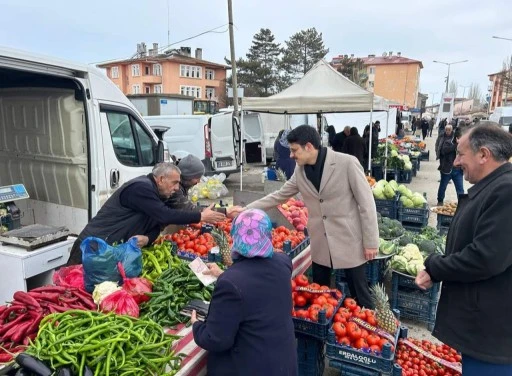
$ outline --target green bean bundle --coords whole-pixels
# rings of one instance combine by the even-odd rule
[[[111,313],[105,314],[97,312],[74,310],[65,312],[46,316],[41,322],[37,337],[27,350],[29,354],[49,363],[53,369],[66,366],[72,367],[76,375],[83,376],[86,366],[93,370],[95,376],[164,375],[175,375],[180,368],[181,358],[171,350],[172,342],[180,337],[165,334],[162,327],[153,321],[118,315]]]

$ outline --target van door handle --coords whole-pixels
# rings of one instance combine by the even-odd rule
[[[110,172],[110,184],[111,188],[117,188],[119,184],[119,170],[117,169],[112,169]]]

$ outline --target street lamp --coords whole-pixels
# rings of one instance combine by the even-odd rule
[[[450,66],[456,64],[461,63],[468,62],[468,60],[459,61],[448,63],[435,60],[432,62],[443,64],[448,66],[448,72],[446,81],[446,85],[445,92],[448,92],[449,79],[450,71]]]
[[[461,106],[459,111],[459,115],[463,114],[462,113],[464,103],[465,99],[465,92],[466,88],[470,88],[472,86],[470,85],[467,86],[459,85],[459,87],[463,87],[464,88],[463,93]]]

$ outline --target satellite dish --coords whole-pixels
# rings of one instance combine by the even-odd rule
[[[385,57],[387,56],[387,53],[385,52],[383,52],[382,56]]]

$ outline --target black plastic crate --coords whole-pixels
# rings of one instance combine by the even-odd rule
[[[428,220],[430,212],[427,204],[425,203],[422,208],[408,208],[404,207],[400,201],[398,207],[398,220],[404,225],[420,225],[424,227],[428,224]]]
[[[409,223],[405,222],[407,223],[402,223],[402,227],[403,226],[405,230],[412,232],[419,233],[426,227],[426,225],[415,223]]]
[[[398,364],[394,364],[393,367],[392,373],[384,373],[370,369],[368,368],[341,362],[336,360],[329,360],[329,366],[339,371],[341,376],[402,376],[402,368]]]
[[[437,306],[439,298],[440,287],[440,283],[434,283],[432,287],[426,291],[419,288],[415,283],[413,276],[409,276],[393,271],[392,276],[392,284],[391,307],[400,311],[400,317],[425,323],[428,329],[432,330],[435,322]]]
[[[397,183],[403,183],[407,184],[411,183],[412,179],[412,171],[410,170],[398,170],[397,181]]]
[[[378,283],[383,281],[385,272],[387,265],[387,259],[375,259],[377,260],[367,261],[365,269],[367,281],[370,286]],[[336,269],[335,272],[335,276],[336,284],[346,282],[346,274],[345,269]]]
[[[286,240],[283,244],[283,252],[285,252],[289,257],[293,259],[294,258],[306,248],[310,243],[310,239],[309,235],[308,230],[307,228],[304,229],[305,239],[294,248],[291,247],[291,242]]]
[[[376,181],[382,180],[384,175],[383,173],[383,169],[382,165],[373,165],[372,163],[371,170],[371,176],[373,176],[374,177]]]
[[[421,151],[421,155],[420,159],[423,160],[424,160],[428,161],[429,159],[430,151],[428,150],[426,151]]]
[[[437,226],[437,229],[440,235],[447,235],[449,230],[449,227],[441,226]]]
[[[437,213],[437,226],[440,227],[449,227],[453,219],[453,216],[446,215]]]
[[[296,334],[297,345],[298,375],[301,376],[322,376],[325,368],[325,364],[324,341],[312,338],[312,337]]]
[[[383,216],[393,219],[397,219],[397,214],[400,195],[397,193],[393,199],[388,200],[374,199],[376,205],[376,209],[378,213],[379,213]]]
[[[399,174],[398,170],[392,169],[387,169],[386,172],[386,181],[397,180]]]

